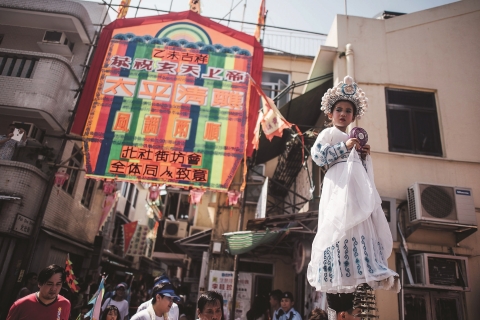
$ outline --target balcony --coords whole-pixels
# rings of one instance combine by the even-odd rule
[[[12,26],[16,26],[37,29],[52,30],[77,33],[85,44],[91,43],[94,36],[95,30],[86,7],[82,4],[71,1],[50,0],[50,1],[12,0],[0,0],[0,18],[1,24]]]
[[[2,206],[0,208],[0,232],[7,232],[16,233],[13,229],[17,216],[20,215],[32,220],[36,220],[39,208],[46,189],[48,177],[40,170],[34,166],[29,164],[15,161],[0,160],[0,195],[3,196]],[[23,236],[26,234],[18,234]]]
[[[2,95],[0,95],[0,113],[14,121],[30,122],[49,133],[62,132],[66,129],[70,115],[69,110],[73,109],[75,98],[74,90],[79,88],[79,82],[68,60],[61,56],[52,54],[6,49],[0,49],[0,88],[2,88]]]

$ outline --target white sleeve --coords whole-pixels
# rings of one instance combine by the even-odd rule
[[[330,128],[323,130],[318,136],[314,144],[311,149],[311,153],[312,159],[316,164],[322,167],[331,163],[339,157],[349,151],[343,141],[333,145],[331,144],[332,136]]]
[[[129,305],[127,300],[123,300],[122,310],[120,310],[121,315],[122,319],[120,320],[125,320],[127,318],[129,311]]]
[[[107,298],[101,308],[101,309],[103,312],[108,305],[108,303],[107,302],[112,298]]]
[[[173,303],[171,308],[168,314],[168,320],[178,320],[179,316],[179,309],[177,304],[175,303]]]

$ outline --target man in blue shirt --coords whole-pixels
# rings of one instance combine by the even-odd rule
[[[302,318],[300,314],[293,308],[294,302],[293,294],[292,293],[287,291],[282,294],[282,298],[280,303],[281,307],[275,314],[274,319],[275,320],[302,320]]]

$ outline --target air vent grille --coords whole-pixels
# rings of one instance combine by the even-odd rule
[[[451,214],[454,209],[454,202],[451,195],[447,193],[444,187],[433,186],[429,186],[423,190],[421,194],[421,202],[425,211],[432,216],[438,218],[446,218]]]
[[[417,212],[416,209],[414,192],[414,188],[413,187],[409,187],[411,188],[408,188],[408,201],[409,213],[409,217],[410,221],[413,221],[417,219],[416,212]]]

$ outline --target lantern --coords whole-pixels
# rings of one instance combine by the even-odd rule
[[[236,190],[229,190],[227,194],[228,198],[228,202],[230,206],[232,206],[237,204],[239,199],[241,195],[241,192]]]
[[[149,189],[149,199],[152,201],[156,201],[159,196],[160,192],[160,190],[159,186],[154,184],[155,185],[150,186]]]
[[[201,202],[201,199],[203,195],[205,192],[204,190],[192,190],[194,189],[190,190],[190,199],[191,203],[195,205]]]
[[[239,199],[241,195],[241,192],[236,190],[229,190],[227,194],[228,198],[228,202],[230,206],[230,216],[232,216],[233,212],[233,206],[237,204]]]
[[[67,181],[69,177],[69,176],[66,172],[62,171],[59,171],[55,173],[55,178],[54,182],[55,186],[59,187],[59,188],[63,186],[66,180]]]
[[[103,185],[103,191],[105,195],[109,195],[113,193],[114,192],[116,187],[116,183],[112,181],[105,181]]]

